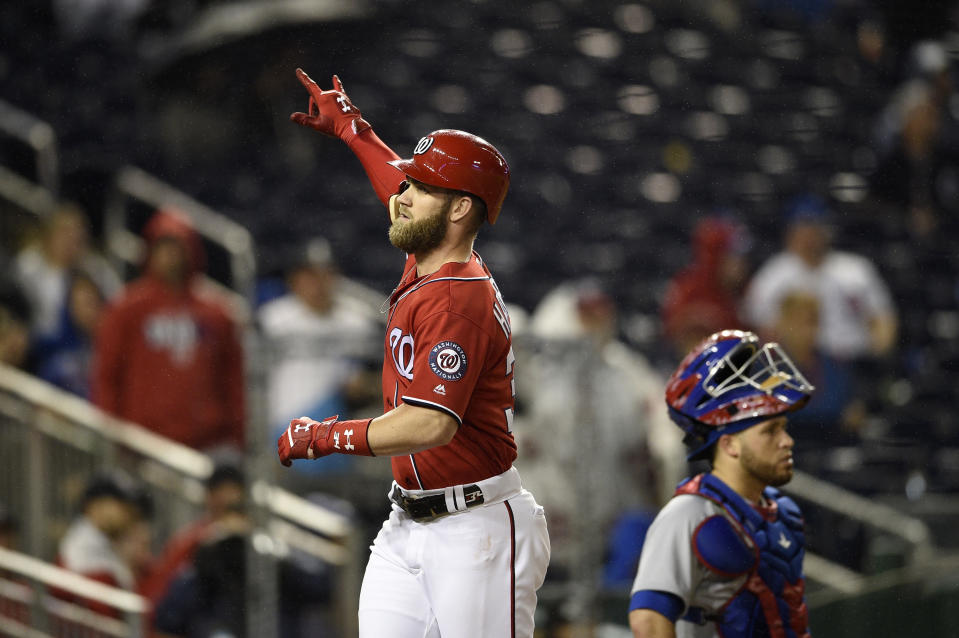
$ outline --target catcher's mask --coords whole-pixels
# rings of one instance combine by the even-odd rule
[[[689,450],[687,460],[704,458],[714,443],[724,434],[736,433],[778,415],[796,410],[805,405],[814,389],[777,343],[762,344],[754,332],[726,330],[711,335],[688,353],[667,383],[666,399],[671,419],[687,434],[684,440]]]

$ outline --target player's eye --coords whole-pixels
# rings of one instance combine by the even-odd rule
[[[405,182],[402,182],[399,188],[398,194],[402,194],[403,193],[410,188],[412,184],[408,181],[403,181]]]

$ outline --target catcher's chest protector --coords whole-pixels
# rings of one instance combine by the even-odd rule
[[[692,540],[697,557],[710,570],[721,575],[747,575],[745,586],[726,604],[720,617],[706,617],[701,609],[691,609],[683,619],[695,622],[716,621],[720,634],[726,638],[741,637],[810,638],[802,568],[804,553],[803,519],[799,508],[792,500],[773,488],[766,488],[763,495],[767,505],[760,511],[711,474],[702,474],[682,484],[676,494],[696,494],[721,505],[729,516],[710,519],[700,526]]]

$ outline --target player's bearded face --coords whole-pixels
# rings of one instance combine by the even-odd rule
[[[751,430],[741,433],[742,447],[739,461],[743,470],[766,485],[776,487],[784,485],[792,479],[793,474],[792,451],[792,440],[785,431],[785,419],[780,426],[760,425]],[[784,444],[784,439],[789,441]]]
[[[401,221],[394,221],[389,230],[389,239],[394,246],[410,254],[425,253],[439,246],[446,234],[449,222],[447,214],[452,203],[452,197],[436,211],[420,220]]]

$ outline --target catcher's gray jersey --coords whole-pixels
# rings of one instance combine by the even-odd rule
[[[649,529],[643,546],[637,574],[632,590],[632,595],[643,589],[670,593],[681,599],[684,605],[682,615],[691,607],[699,607],[710,613],[717,612],[736,594],[746,581],[747,575],[724,579],[708,569],[696,558],[692,543],[695,530],[707,518],[717,515],[727,516],[724,508],[710,500],[694,494],[681,494],[670,500],[657,516]],[[700,625],[679,619],[676,623],[676,638],[718,638],[715,623]]]

